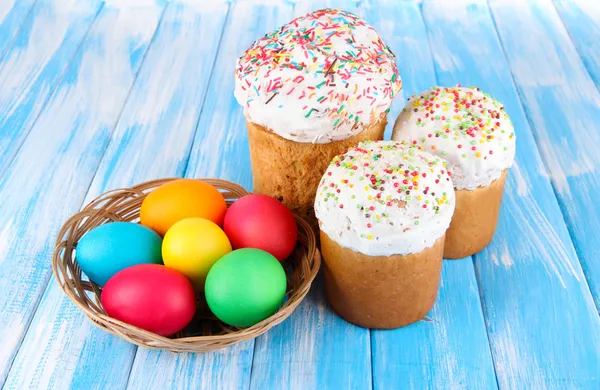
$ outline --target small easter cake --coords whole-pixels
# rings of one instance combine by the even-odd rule
[[[347,11],[332,9],[323,9],[299,17],[254,42],[238,60],[235,75],[235,95],[238,102],[243,107],[248,129],[254,191],[278,198],[291,209],[304,216],[310,216],[318,183],[331,159],[361,141],[381,139],[387,122],[386,117],[393,99],[400,92],[402,84],[393,54],[374,29],[359,17]]]
[[[405,143],[390,141],[364,142],[333,159],[319,185],[315,202],[315,212],[319,222],[327,297],[334,310],[348,321],[363,327],[380,328],[395,328],[415,322],[424,317],[435,302],[439,284],[445,234],[453,215],[455,200],[453,185],[444,160]]]
[[[453,259],[466,257],[480,251],[492,240],[496,227],[507,171],[513,163],[516,149],[514,127],[502,104],[479,89],[457,86],[452,88],[435,87],[418,95],[411,97],[396,121],[392,138],[397,141],[404,141],[417,146],[446,160],[450,171],[456,192],[456,209],[449,229],[446,234],[444,257]]]

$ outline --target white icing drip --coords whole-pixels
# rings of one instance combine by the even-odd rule
[[[346,139],[359,133],[367,127],[385,118],[393,99],[401,89],[401,83],[394,57],[375,30],[358,17],[346,11],[334,10],[320,10],[296,19],[274,32],[256,41],[237,62],[235,96],[244,109],[245,115],[250,121],[270,129],[282,137],[293,141],[319,144]]]
[[[396,121],[392,138],[398,141],[404,141],[418,145],[427,151],[446,159],[456,189],[472,190],[478,187],[486,186],[500,177],[503,171],[512,165],[516,149],[514,129],[510,119],[499,102],[475,88],[465,88],[461,87],[445,88],[435,87],[411,98]],[[483,124],[483,128],[477,125],[472,126],[475,122]],[[476,121],[481,117],[481,122]],[[459,108],[454,106],[460,104]]]
[[[333,160],[320,183],[315,203],[315,212],[321,228],[330,238],[344,247],[372,256],[404,255],[419,252],[433,245],[445,232],[449,226],[454,211],[455,199],[454,189],[443,160],[417,148],[391,141],[364,142]],[[371,179],[371,175],[375,175],[375,184]]]

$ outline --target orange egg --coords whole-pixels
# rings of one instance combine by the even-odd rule
[[[171,226],[182,219],[194,217],[204,218],[222,226],[227,206],[223,195],[214,187],[200,180],[188,179],[178,179],[164,184],[147,195],[141,206],[140,213],[140,223],[152,229],[163,237]]]

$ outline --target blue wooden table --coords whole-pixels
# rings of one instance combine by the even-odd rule
[[[206,389],[405,389],[490,389],[600,389],[600,5],[597,0],[423,0],[300,1],[266,0],[192,0],[167,2],[148,0],[0,0],[0,385],[5,389],[123,389],[201,388]],[[326,304],[320,278],[305,301],[287,321],[256,339],[218,352],[203,354],[177,354],[139,348],[95,328],[62,293],[51,275],[50,256],[59,225],[101,192],[155,178],[178,176],[226,178],[251,188],[248,144],[242,111],[233,97],[235,59],[254,39],[297,16],[325,5],[358,12],[376,28],[397,55],[405,88],[389,115],[392,123],[408,96],[436,85],[477,85],[503,102],[516,127],[518,157],[508,177],[498,230],[490,246],[471,258],[445,262],[439,299],[425,320],[402,329],[387,331],[360,329],[338,318]]]

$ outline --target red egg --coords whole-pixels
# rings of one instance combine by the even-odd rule
[[[196,298],[193,286],[185,276],[176,271],[157,264],[143,264],[126,268],[109,279],[102,290],[101,301],[106,313],[111,317],[127,323],[163,336],[169,336],[181,330],[191,321],[196,309]]]
[[[234,249],[247,248],[256,248],[266,251],[281,261],[288,257],[295,247],[298,233],[295,219],[291,212],[279,201],[266,195],[252,194],[240,198],[230,206],[226,213],[223,228]]]

